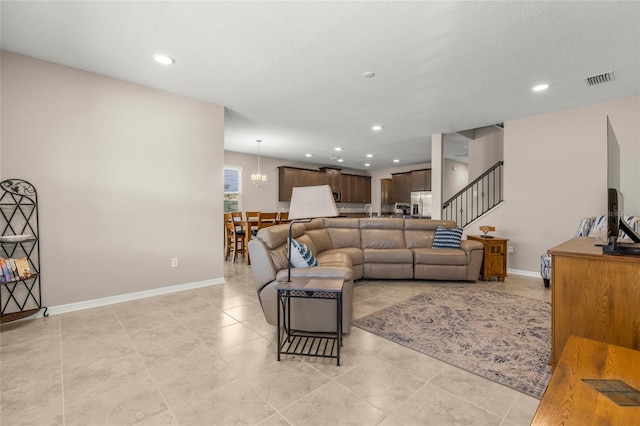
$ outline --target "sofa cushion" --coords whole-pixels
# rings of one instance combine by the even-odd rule
[[[293,239],[291,241],[291,250],[290,257],[292,265],[297,268],[301,268],[319,266],[316,258],[308,246]]]
[[[406,263],[413,264],[413,251],[408,249],[364,249],[363,251],[365,264],[370,263],[400,263],[398,264]]]
[[[456,228],[456,222],[443,220],[422,220],[410,219],[404,221],[406,248],[412,249],[415,248],[431,248],[435,232],[438,226],[442,226],[448,229]]]
[[[460,241],[462,236],[463,230],[461,227],[454,228],[452,229],[448,229],[442,226],[438,226],[433,240],[432,248],[437,249],[460,249]]]
[[[364,257],[363,252],[360,248],[354,247],[343,247],[345,248],[334,249],[329,251],[337,251],[345,253],[349,255],[351,259],[353,265],[360,265],[364,263]]]
[[[415,263],[416,265],[420,264],[433,265],[467,265],[468,262],[466,253],[464,251],[453,249],[416,248],[418,249],[414,249]]]

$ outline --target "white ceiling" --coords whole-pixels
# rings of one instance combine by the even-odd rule
[[[396,166],[391,160],[399,157],[402,166],[430,161],[430,138],[433,133],[449,133],[558,110],[640,94],[640,2],[515,2],[208,2],[204,1],[142,2],[46,2],[1,1],[1,47],[6,50],[216,103],[225,106],[225,150],[257,154],[256,139],[261,139],[261,153],[265,156],[337,166],[333,154],[343,158],[342,168],[365,169],[365,153],[374,153],[370,169]],[[615,73],[615,81],[588,88],[583,78],[610,71]],[[177,63],[167,67],[153,63],[152,54],[160,52],[174,57]],[[530,87],[543,81],[552,85],[547,92],[533,93]],[[382,124],[383,130],[377,134],[370,129],[373,124]],[[363,78],[365,71],[374,71],[375,78]],[[336,145],[345,148],[340,154],[333,152]]]

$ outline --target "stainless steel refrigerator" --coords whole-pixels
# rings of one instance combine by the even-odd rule
[[[431,191],[421,191],[417,192],[411,192],[412,217],[419,218],[431,218],[432,212],[432,195]]]

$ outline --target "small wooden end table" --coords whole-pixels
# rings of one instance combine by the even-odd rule
[[[277,337],[278,345],[277,360],[280,361],[282,354],[311,356],[327,358],[335,358],[340,367],[340,349],[342,345],[342,294],[344,283],[344,279],[296,278],[289,282],[282,282],[276,286],[278,306],[277,319]],[[301,298],[332,299],[336,301],[336,329],[335,333],[311,332],[291,329],[291,298]]]
[[[481,242],[484,246],[484,256],[481,271],[481,278],[486,281],[490,280],[492,278],[496,278],[500,281],[504,281],[505,277],[507,277],[507,245],[508,239],[497,237],[474,235],[468,235],[467,239]]]

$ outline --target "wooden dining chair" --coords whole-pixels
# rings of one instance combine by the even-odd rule
[[[239,216],[240,220],[235,220],[238,216],[231,213],[225,213],[224,216],[226,240],[226,249],[225,260],[227,260],[231,254],[233,254],[232,261],[235,262],[237,255],[242,254],[246,256],[247,252],[246,247],[246,236],[243,230],[241,219],[241,215]]]
[[[245,213],[245,219],[251,228],[250,233],[251,231],[251,236],[255,236],[258,230],[258,224],[260,211],[248,211],[246,212]]]
[[[289,216],[289,212],[280,212],[279,214],[278,223],[280,224],[289,222],[288,217]]]
[[[258,230],[271,226],[276,225],[277,223],[277,214],[276,212],[270,213],[265,213],[261,212],[259,215],[258,222]]]

